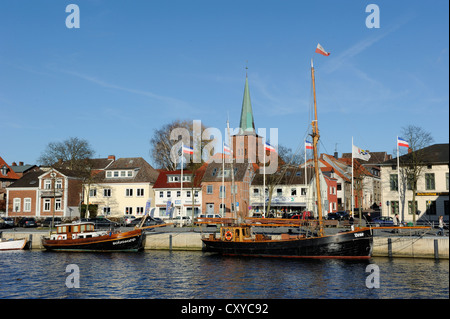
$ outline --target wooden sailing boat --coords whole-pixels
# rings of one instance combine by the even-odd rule
[[[319,139],[319,132],[318,128],[314,70],[313,64],[311,60],[311,74],[313,86],[314,98],[314,120],[312,124],[313,129],[312,133],[313,141],[314,158],[316,189],[318,209],[318,231],[313,235],[309,237],[304,234],[300,235],[291,235],[285,234],[279,239],[273,239],[269,236],[261,234],[252,234],[251,224],[241,224],[221,227],[219,235],[211,234],[207,237],[202,239],[205,251],[214,252],[226,255],[254,256],[269,257],[320,258],[333,258],[366,259],[371,257],[373,241],[372,232],[371,228],[356,228],[353,230],[332,235],[328,235],[324,234],[324,225],[322,215],[322,209],[317,146]]]

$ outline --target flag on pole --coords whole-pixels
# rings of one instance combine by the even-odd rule
[[[193,149],[189,147],[183,145],[182,148],[182,152],[188,154],[193,154]]]
[[[398,146],[407,147],[409,147],[409,143],[405,140],[399,137],[398,136],[397,141]]]
[[[266,150],[267,150],[275,152],[275,148],[268,143],[266,141],[264,145],[265,149]]]
[[[316,53],[317,53],[321,54],[325,56],[329,56],[331,54],[328,52],[326,52],[324,48],[319,44],[318,44],[316,49],[315,52]]]
[[[311,142],[307,140],[305,140],[305,148],[308,149],[313,149],[313,147],[312,142]]]
[[[370,159],[371,155],[366,151],[354,145],[352,145],[352,155],[354,158],[358,158],[367,161]]]
[[[224,143],[223,148],[224,153],[231,154],[232,152],[231,147]]]

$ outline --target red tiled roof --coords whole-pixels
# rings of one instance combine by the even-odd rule
[[[15,173],[8,164],[4,161],[2,157],[0,155],[0,178],[3,179],[13,179],[15,180],[20,179],[20,176]],[[2,169],[5,165],[8,169],[6,175],[6,176],[2,174]]]
[[[153,187],[154,189],[163,188],[170,188],[177,189],[181,188],[181,182],[168,182],[168,176],[173,175],[181,175],[181,170],[172,171],[160,170],[158,177]],[[206,162],[205,164],[200,167],[196,172],[194,179],[194,187],[200,187],[203,176],[207,166]],[[192,171],[187,170],[183,170],[183,176],[192,176]],[[188,188],[192,188],[191,182],[183,182],[183,187]]]

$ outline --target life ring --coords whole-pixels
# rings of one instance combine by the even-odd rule
[[[61,236],[60,234],[57,238],[57,240],[62,240],[63,238],[62,234]]]
[[[225,234],[225,239],[229,241],[231,240],[233,236],[231,231],[227,231]]]

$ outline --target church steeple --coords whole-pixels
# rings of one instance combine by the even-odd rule
[[[256,135],[253,115],[251,102],[248,84],[248,77],[246,73],[246,75],[244,93],[241,113],[240,124],[240,130],[239,134],[242,135]]]

